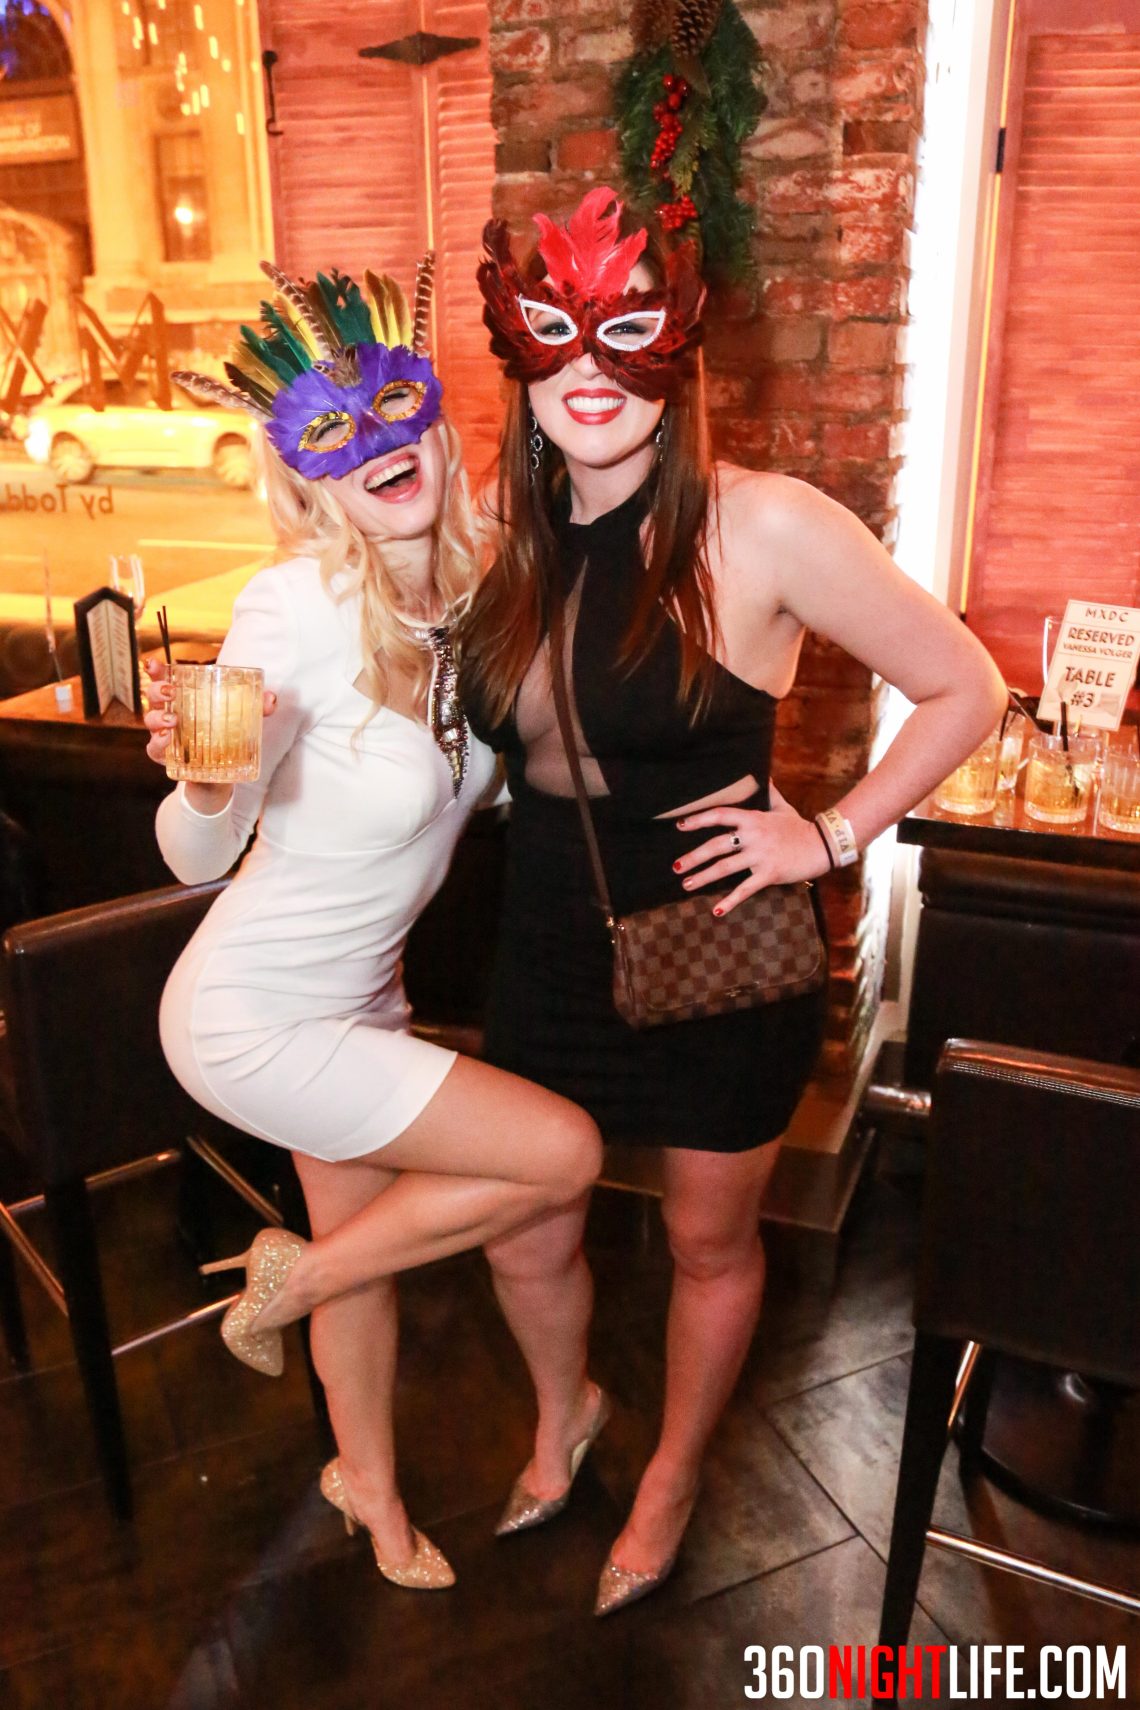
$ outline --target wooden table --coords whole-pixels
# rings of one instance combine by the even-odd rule
[[[1004,793],[991,813],[969,817],[949,814],[927,799],[898,825],[898,840],[903,843],[961,852],[1140,872],[1140,837],[1114,831],[1099,824],[1099,802],[1094,802],[1084,823],[1073,827],[1045,826],[1026,815],[1020,790],[1014,797]]]
[[[51,684],[0,702],[0,809],[26,833],[36,912],[50,913],[168,884],[171,877],[158,852],[152,824],[158,803],[171,787],[163,769],[147,758],[143,720],[114,701],[103,718],[84,717],[80,682],[71,678],[73,709],[61,711]],[[208,650],[193,644],[178,647],[179,658],[204,658]]]

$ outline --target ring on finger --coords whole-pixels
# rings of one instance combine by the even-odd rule
[[[743,845],[739,834],[734,832],[730,838],[730,846],[733,851],[739,851]]]

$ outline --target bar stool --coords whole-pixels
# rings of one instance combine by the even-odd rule
[[[167,1069],[156,1029],[159,1001],[169,970],[226,880],[191,888],[173,886],[24,923],[8,930],[3,944],[4,1033],[0,1040],[0,1126],[43,1190],[16,1203],[0,1205],[0,1322],[13,1360],[26,1365],[28,1350],[12,1258],[19,1255],[68,1321],[105,1486],[113,1511],[125,1518],[131,1513],[131,1483],[113,1357],[182,1328],[221,1315],[229,1300],[210,1303],[112,1348],[88,1191],[181,1158],[189,1175],[207,1165],[246,1201],[262,1220],[308,1232],[300,1189],[289,1156],[212,1121],[183,1092]],[[239,1173],[225,1153],[229,1141],[267,1154],[277,1175],[271,1199]],[[20,1214],[42,1206],[51,1233],[58,1275],[21,1227]],[[323,1393],[309,1363],[318,1416],[324,1421]]]
[[[951,1040],[940,1057],[935,1082],[915,1317],[916,1334],[881,1621],[880,1644],[900,1647],[908,1638],[926,1543],[1138,1613],[1140,1596],[1052,1570],[1046,1565],[929,1526],[948,1434],[965,1386],[963,1343],[1128,1385],[1140,1385],[1140,1242],[1136,1240],[1135,1187],[1140,1159],[1140,1070],[1024,1049]],[[974,1465],[985,1411],[967,1398],[964,1466]]]

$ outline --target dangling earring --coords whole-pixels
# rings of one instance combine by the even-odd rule
[[[529,417],[529,445],[531,473],[530,478],[533,485],[540,468],[545,444],[543,436],[532,411]]]
[[[665,433],[664,416],[662,416],[654,437],[656,446],[660,449],[664,445]]]

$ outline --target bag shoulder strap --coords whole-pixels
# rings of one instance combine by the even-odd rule
[[[565,630],[562,589],[556,585],[551,591],[549,643],[553,699],[561,738],[572,779],[592,869],[597,898],[609,925],[613,929],[615,917],[573,730],[569,704],[564,661]]]

